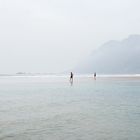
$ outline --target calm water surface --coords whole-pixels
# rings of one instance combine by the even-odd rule
[[[140,140],[140,79],[120,78],[97,78],[96,82],[93,78],[75,78],[73,85],[70,85],[68,78],[64,77],[11,77],[7,77],[1,76],[0,79],[0,140]]]

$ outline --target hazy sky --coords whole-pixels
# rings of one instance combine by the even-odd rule
[[[59,72],[71,69],[80,61],[83,59],[95,49],[101,45],[105,42],[113,39],[118,40],[125,38],[131,34],[140,34],[140,1],[138,0],[0,0],[0,73],[15,73],[19,71],[26,72]]]

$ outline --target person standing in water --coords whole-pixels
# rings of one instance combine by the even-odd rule
[[[70,82],[73,83],[73,73],[71,71],[70,76]]]
[[[94,78],[96,81],[96,71],[94,74]]]

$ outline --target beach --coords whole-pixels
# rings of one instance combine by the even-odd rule
[[[96,81],[91,75],[87,76],[74,76],[73,85],[69,81],[69,76],[39,76],[0,76],[0,140],[94,140],[139,140],[140,138],[139,129],[140,131],[140,76],[136,75],[115,76],[97,76]]]

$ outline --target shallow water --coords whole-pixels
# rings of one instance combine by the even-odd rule
[[[140,140],[140,79],[134,78],[135,79],[123,78],[97,78],[96,82],[93,78],[88,78],[76,77],[72,86],[69,82],[69,79],[65,77],[47,77],[43,76],[39,77],[35,76],[31,77],[20,77],[4,76],[0,78],[0,140],[110,140]]]

